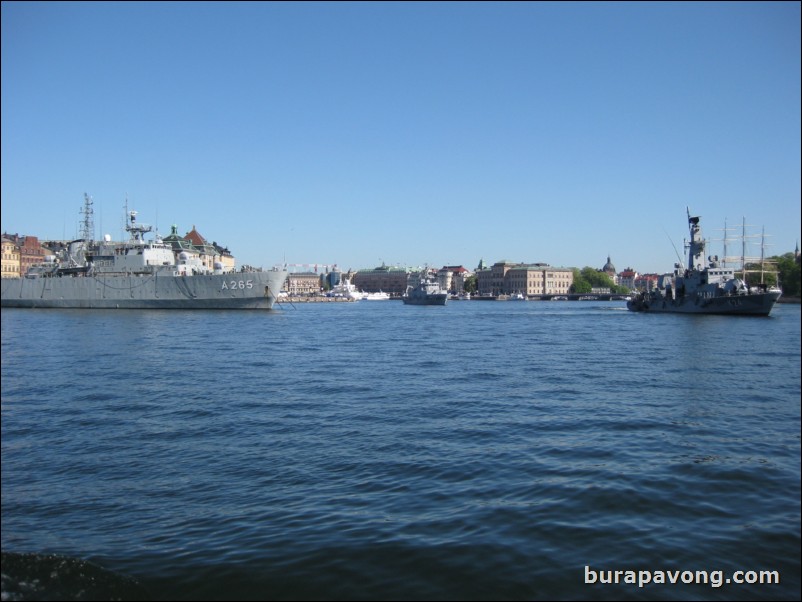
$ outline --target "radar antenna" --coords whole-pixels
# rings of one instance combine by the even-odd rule
[[[81,238],[88,242],[94,241],[94,228],[93,205],[92,196],[91,198],[86,192],[84,196],[85,200],[83,209],[79,212],[83,215],[83,221],[81,234]]]

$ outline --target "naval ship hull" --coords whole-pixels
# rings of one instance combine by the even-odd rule
[[[416,296],[411,295],[403,298],[404,304],[413,305],[445,305],[449,296],[445,293],[440,293],[436,294],[432,294]]]
[[[158,309],[271,309],[286,278],[286,271],[274,271],[182,276],[154,274],[128,276],[114,275],[73,276],[2,279],[2,307],[37,308]]]
[[[657,313],[709,314],[720,315],[739,315],[768,316],[782,293],[769,291],[764,293],[712,297],[707,298],[700,295],[684,297],[676,300],[664,298],[637,297],[627,302],[628,309],[634,311]]]

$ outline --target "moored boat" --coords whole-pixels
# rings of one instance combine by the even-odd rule
[[[687,244],[688,260],[686,267],[677,262],[673,273],[662,275],[658,280],[657,287],[652,291],[640,293],[626,302],[629,310],[639,312],[661,312],[676,313],[767,316],[781,295],[780,289],[763,284],[751,286],[743,279],[736,277],[735,268],[725,266],[716,255],[704,259],[706,240],[701,236],[700,217],[691,215],[688,209],[688,221],[691,241]]]
[[[414,287],[409,287],[406,293],[403,297],[403,303],[411,305],[445,305],[448,299],[448,295],[447,291],[442,290],[438,282],[432,279],[425,270],[420,275],[419,283]]]
[[[185,252],[175,253],[171,246],[158,237],[153,240],[145,240],[144,236],[152,227],[136,223],[136,211],[131,211],[126,217],[126,229],[130,235],[128,242],[112,242],[109,236],[97,242],[88,237],[72,241],[43,264],[31,268],[22,278],[2,278],[0,299],[3,307],[39,308],[200,309],[272,309],[287,276],[286,270],[277,267],[269,270],[245,269],[226,272],[219,263],[211,270],[189,257]]]
[[[333,287],[326,295],[330,297],[341,297],[353,301],[357,301],[365,299],[367,293],[358,290],[355,285],[352,284],[349,279],[345,279]]]
[[[377,292],[365,293],[363,299],[369,301],[375,301],[390,300],[390,294],[382,291]]]

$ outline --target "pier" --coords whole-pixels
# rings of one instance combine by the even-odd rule
[[[527,296],[526,301],[627,301],[627,295],[612,293],[584,293],[582,294],[561,294],[533,295]],[[499,295],[497,296],[472,296],[470,300],[499,301],[505,301],[512,300],[509,295]]]
[[[279,297],[276,302],[277,304],[288,303],[294,304],[299,303],[347,303],[354,302],[357,300],[343,297],[310,296],[291,296]]]

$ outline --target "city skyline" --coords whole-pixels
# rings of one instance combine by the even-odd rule
[[[617,268],[659,273],[670,270],[687,232],[685,208],[702,217],[705,237],[721,239],[725,220],[734,229],[746,218],[750,234],[769,234],[768,256],[791,252],[800,239],[800,7],[798,3],[553,3],[2,3],[2,230],[48,238],[70,238],[76,230],[84,191],[95,199],[97,229],[117,235],[124,202],[165,236],[174,222],[185,232],[194,225],[210,239],[230,248],[241,265],[313,264],[324,260],[343,269],[391,264],[411,266],[543,261],[559,267],[600,267],[608,254]]]
[[[481,264],[487,270],[494,264],[536,265],[540,264],[556,268],[581,269],[590,267],[600,272],[608,272],[608,263],[613,265],[616,276],[628,271],[633,271],[640,275],[657,275],[670,272],[668,268],[661,271],[644,271],[633,265],[618,265],[608,253],[601,268],[590,262],[586,262],[581,265],[563,265],[555,264],[545,259],[516,259],[480,257],[475,267],[468,261],[446,264],[429,263],[414,265],[385,261],[380,257],[377,264],[344,267],[344,266],[324,260],[307,263],[279,262],[272,265],[264,265],[254,266],[266,268],[283,266],[291,272],[309,271],[323,274],[333,271],[352,273],[359,271],[370,271],[383,267],[413,270],[427,268],[431,269],[464,268],[473,273],[477,272]],[[236,249],[231,245],[205,236],[195,223],[183,236],[177,232],[181,229],[176,223],[170,226],[172,236],[178,236],[194,244],[195,238],[202,237],[204,241],[226,251],[236,262],[236,267],[253,266],[237,259]],[[65,243],[83,236],[82,230],[86,230],[86,223],[82,222],[75,227],[75,236],[58,239],[41,237],[35,233],[2,232],[3,236],[11,238],[33,236],[43,245],[50,243]],[[89,237],[98,240],[106,236],[121,243],[130,237],[122,235],[125,226],[120,226],[121,235],[116,238],[106,230],[101,233],[96,233]],[[729,241],[731,250],[729,258],[740,256],[741,236],[733,236]],[[688,249],[683,245],[682,251],[671,241],[678,261],[683,265],[688,262],[684,256]],[[708,239],[708,254],[721,254],[715,250],[715,245],[724,245],[723,239]],[[154,239],[164,238],[164,234],[156,227],[150,234]],[[760,255],[745,254],[746,260],[753,260]],[[753,240],[762,238],[761,234],[746,235]],[[798,244],[794,250],[772,255],[780,255],[798,251]],[[138,222],[140,226],[150,227],[150,224]],[[737,229],[727,227],[728,232]],[[767,253],[766,258],[772,256]]]

